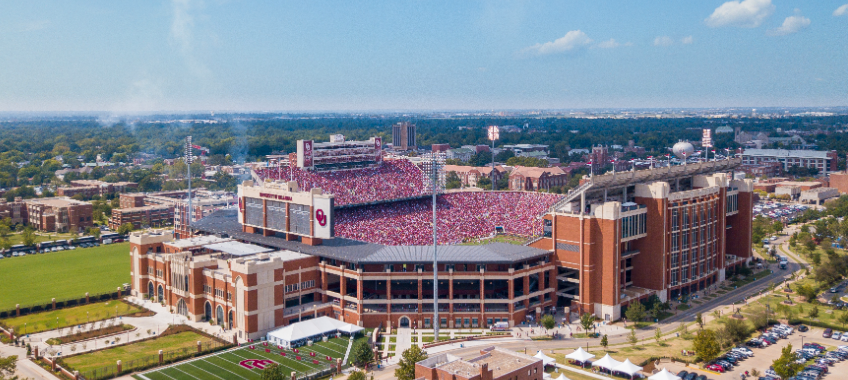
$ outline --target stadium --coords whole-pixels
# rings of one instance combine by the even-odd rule
[[[540,193],[475,191],[438,194],[436,205],[438,245],[438,302],[434,302],[434,257],[431,194],[424,171],[408,161],[375,159],[367,164],[335,171],[325,165],[319,170],[292,166],[262,170],[239,187],[238,209],[219,210],[191,224],[196,238],[176,240],[166,231],[134,233],[131,237],[134,294],[154,298],[193,320],[208,320],[237,331],[241,338],[259,338],[276,328],[298,321],[327,316],[364,327],[392,326],[430,328],[488,327],[500,321],[515,325],[547,313],[588,312],[608,321],[619,319],[628,304],[655,295],[664,301],[722,281],[726,270],[749,261],[753,185],[750,180],[732,178],[732,170],[741,164],[739,158],[589,177],[566,196]],[[485,242],[500,233],[523,237],[525,244]]]

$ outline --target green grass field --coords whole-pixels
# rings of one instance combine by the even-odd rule
[[[72,239],[78,236],[77,234],[65,233],[57,233],[35,232],[35,243],[45,242],[46,241],[65,240]],[[9,235],[9,239],[12,245],[23,244],[23,239],[21,233],[14,233]]]
[[[301,375],[334,367],[337,358],[343,358],[349,341],[345,338],[335,338],[325,342],[319,342],[310,347],[299,347],[299,353],[295,353],[289,350],[282,350],[271,344],[264,346],[260,343],[254,344],[255,349],[251,349],[247,346],[219,353],[134,375],[134,378],[141,380],[153,380],[234,379],[261,379],[262,369],[256,367],[254,360],[265,360],[264,365],[268,365],[270,361],[284,367],[283,373],[297,372]],[[315,357],[310,356],[310,352],[315,352]],[[301,360],[297,360],[297,355],[301,355]],[[327,356],[331,356],[331,360],[326,360]],[[319,364],[315,364],[313,360],[317,360]]]
[[[2,320],[2,324],[12,328],[20,334],[29,334],[56,329],[57,325],[62,327],[83,325],[90,321],[97,321],[117,316],[122,316],[144,311],[146,309],[117,300],[112,300],[104,302],[95,302],[85,305],[31,314]]]
[[[16,304],[26,305],[49,304],[52,298],[63,299],[77,297],[81,298],[88,292],[93,295],[116,290],[117,287],[130,282],[130,267],[129,242],[97,247],[1,259],[0,262],[0,310],[14,309]]]
[[[136,359],[154,355],[157,355],[159,350],[171,351],[186,348],[196,347],[197,341],[208,341],[209,338],[193,331],[186,331],[164,336],[154,339],[92,352],[80,355],[64,358],[63,362],[75,370],[77,370],[81,373],[111,365],[115,365],[118,359],[124,362],[129,362]]]

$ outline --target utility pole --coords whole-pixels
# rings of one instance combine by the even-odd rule
[[[188,203],[188,208],[186,214],[186,221],[183,222],[187,225],[186,231],[190,232],[190,228],[192,217],[192,204],[191,181],[191,172],[190,167],[193,161],[192,148],[192,136],[186,136],[185,153],[185,161],[187,165]]]
[[[443,163],[442,157],[435,152],[431,152],[431,157],[429,178],[432,192],[432,217],[433,239],[433,294],[434,316],[433,327],[434,325],[434,341],[438,343],[440,322],[439,315],[438,271],[437,240],[437,196],[440,186],[440,178],[439,171]]]
[[[494,144],[495,140],[499,139],[499,126],[488,126],[488,137],[491,141],[491,154],[492,158],[491,162],[492,168],[491,174],[492,186],[492,191],[497,190],[496,186],[497,186],[496,182],[495,169],[494,148]]]

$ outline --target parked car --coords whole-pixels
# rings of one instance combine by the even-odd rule
[[[831,336],[832,339],[839,340],[841,337],[841,332],[837,331],[835,332],[833,332]]]
[[[833,334],[833,330],[830,328],[826,328],[828,329],[825,329],[822,335],[823,338],[830,338]]]
[[[717,372],[722,373],[726,372],[725,371],[724,367],[721,366],[717,364],[711,364],[707,366],[706,365],[706,369]]]
[[[802,332],[806,332],[810,330],[809,329],[808,327],[804,325],[800,325],[798,328],[798,331]]]

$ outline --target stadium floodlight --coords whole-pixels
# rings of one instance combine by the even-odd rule
[[[499,126],[488,126],[488,137],[491,142],[491,151],[492,161],[491,159],[492,170],[490,175],[492,184],[492,191],[496,190],[496,184],[495,175],[494,144],[495,140],[499,139]]]
[[[192,219],[192,205],[191,182],[191,172],[190,167],[194,160],[193,153],[192,136],[187,136],[185,146],[185,162],[187,166],[187,184],[188,208],[186,214],[186,221],[187,231],[190,227]]]
[[[424,160],[424,173],[427,177],[425,183],[427,186],[427,190],[432,192],[432,218],[433,240],[433,279],[434,315],[434,341],[438,342],[439,326],[439,315],[438,304],[439,300],[438,293],[438,282],[437,235],[437,194],[443,192],[445,188],[445,175],[444,171],[445,159],[444,153],[438,152],[432,152],[429,160]]]

